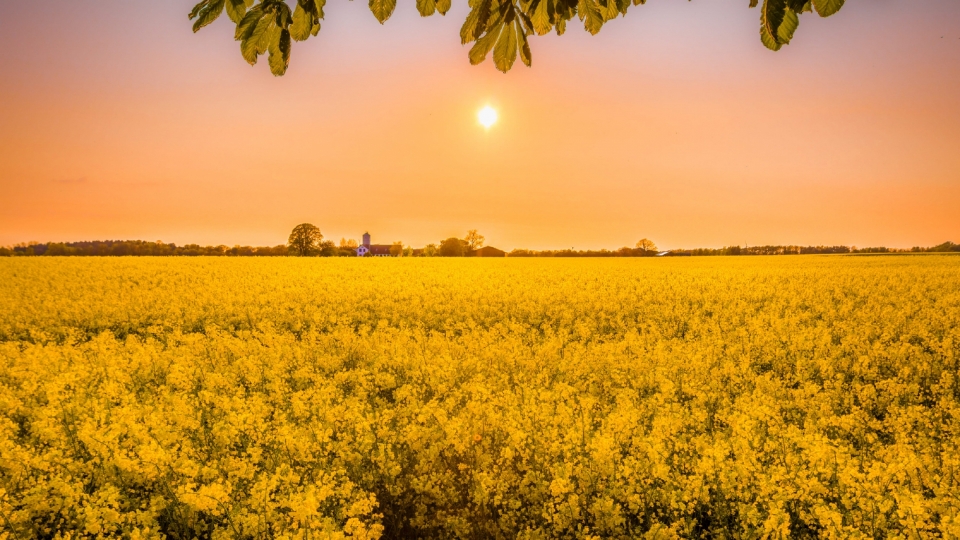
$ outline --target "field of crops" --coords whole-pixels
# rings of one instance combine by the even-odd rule
[[[566,538],[960,538],[960,256],[920,255],[568,260],[528,259],[0,259],[0,540],[19,538]]]

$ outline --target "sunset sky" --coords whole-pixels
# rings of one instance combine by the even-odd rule
[[[572,23],[565,36],[532,37],[533,69],[519,64],[505,76],[489,62],[471,67],[458,35],[468,7],[460,0],[446,17],[419,18],[413,1],[401,0],[392,18],[381,27],[363,1],[329,0],[319,37],[294,45],[290,69],[284,78],[272,77],[264,59],[254,68],[242,60],[227,17],[194,35],[187,17],[191,0],[35,0],[0,4],[0,242],[134,239],[207,244],[277,245],[298,222],[315,223],[328,239],[357,238],[368,229],[376,242],[423,245],[476,228],[499,248],[618,248],[648,236],[664,248],[760,244],[927,246],[960,238],[960,3],[956,0],[852,0],[833,18],[805,14],[793,43],[774,54],[758,41],[759,9],[747,9],[748,0],[650,0],[591,36]],[[487,131],[477,123],[477,112],[488,104],[499,112],[499,121]]]

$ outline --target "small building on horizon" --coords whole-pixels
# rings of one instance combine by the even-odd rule
[[[490,246],[486,246],[473,250],[472,256],[479,257],[506,257],[506,252],[497,248]]]
[[[367,256],[386,257],[391,256],[390,250],[392,246],[390,245],[383,245],[371,244],[371,235],[367,232],[365,232],[362,237],[362,243],[356,250],[357,256],[362,257]]]

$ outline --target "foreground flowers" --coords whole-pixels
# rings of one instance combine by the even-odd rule
[[[124,260],[0,260],[0,518],[0,538],[131,536],[185,538],[564,537],[912,537],[960,535],[960,460],[958,359],[960,355],[960,257],[907,256],[658,260]]]

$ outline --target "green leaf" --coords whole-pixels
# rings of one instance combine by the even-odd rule
[[[311,36],[317,36],[320,30],[320,19],[324,17],[323,9],[325,1],[323,0],[315,0],[315,6],[316,12],[311,31]]]
[[[430,16],[434,14],[436,10],[436,4],[434,0],[417,0],[416,3],[417,8],[421,16],[425,17]]]
[[[517,57],[517,44],[516,25],[512,23],[508,23],[503,26],[493,51],[493,58],[497,69],[505,73],[510,70]]]
[[[518,16],[522,24],[521,26],[524,30],[524,34],[527,35],[534,34],[535,32],[532,21],[526,13],[518,10]]]
[[[784,19],[786,8],[786,0],[765,0],[761,12],[761,24],[772,37],[779,43],[777,38],[779,28]]]
[[[298,0],[298,4],[297,7],[301,9],[306,13],[310,15],[318,15],[318,9],[315,4],[314,0]]]
[[[809,3],[808,0],[787,0],[787,7],[792,10],[796,13],[801,13],[806,5]]]
[[[286,29],[292,24],[292,13],[287,3],[282,1],[274,4],[275,6],[276,25],[282,29]]]
[[[579,0],[578,9],[579,16],[584,22],[584,26],[587,31],[594,35],[598,33],[603,26],[604,20],[599,7],[594,0]]]
[[[191,20],[195,19],[201,12],[208,8],[208,4],[213,0],[203,0],[196,4],[188,16],[190,21]]]
[[[834,14],[842,8],[845,0],[813,0],[813,5],[817,13],[822,17],[826,17]]]
[[[472,65],[476,65],[481,63],[494,46],[502,29],[503,24],[499,21],[495,21],[493,30],[487,33],[477,40],[469,52],[469,60]]]
[[[224,0],[210,0],[202,4],[204,5],[198,9],[195,6],[196,16],[196,20],[193,26],[193,33],[215,21],[221,14],[224,8]]]
[[[396,0],[369,0],[369,8],[382,25],[392,14],[396,6]]]
[[[782,44],[775,38],[770,34],[768,30],[765,26],[761,25],[760,34],[762,43],[769,49],[774,51],[778,51],[782,48]]]
[[[505,73],[509,71],[513,67],[513,63],[517,60],[517,26],[512,22],[503,25],[495,47],[493,49],[493,62],[499,70]]]
[[[438,12],[442,15],[444,15],[448,12],[451,7],[451,0],[436,0],[436,8]]]
[[[284,72],[289,64],[292,48],[291,36],[288,30],[281,30],[278,47],[282,55],[284,64],[285,65]]]
[[[504,18],[505,24],[511,24],[516,19],[517,15],[517,11],[513,5],[512,1],[504,2],[500,7],[500,13]]]
[[[783,44],[789,44],[793,37],[799,25],[799,17],[793,9],[788,8],[785,12],[784,18],[778,30],[778,41]]]
[[[550,4],[550,0],[541,0],[538,4],[531,18],[534,30],[539,35],[544,35],[550,32],[553,27],[550,21],[548,10],[548,5]]]
[[[616,0],[607,0],[606,6],[600,6],[599,10],[602,16],[604,21],[608,21],[614,19],[619,16],[620,12],[619,6]]]
[[[477,22],[474,32],[474,39],[478,39],[484,32],[490,30],[490,19],[492,12],[492,0],[481,0],[481,1],[478,7]]]
[[[532,67],[532,57],[530,47],[528,42],[527,35],[523,30],[522,26],[518,22],[517,27],[517,34],[519,38],[519,50],[521,61],[528,67]]]
[[[476,39],[474,32],[476,28],[478,20],[478,9],[474,8],[469,13],[460,31],[461,40],[461,44],[465,44]]]
[[[284,75],[289,65],[290,52],[291,48],[291,37],[288,30],[275,28],[280,32],[274,31],[275,39],[270,41],[269,52],[269,63],[271,71],[275,76],[280,76]]]
[[[241,53],[245,60],[251,65],[255,65],[257,61],[257,56],[264,54],[267,50],[273,34],[273,30],[276,29],[273,19],[268,13],[258,21],[254,30],[249,37],[241,42]]]
[[[317,22],[316,18],[313,14],[309,13],[298,4],[293,15],[293,23],[290,28],[290,32],[292,39],[299,41],[303,41],[309,38]]]
[[[245,15],[246,11],[246,0],[227,0],[225,4],[226,11],[230,19],[236,24],[240,23]]]
[[[257,23],[259,22],[263,15],[262,4],[261,4],[246,13],[244,17],[238,25],[235,34],[235,40],[247,40],[256,28]]]

